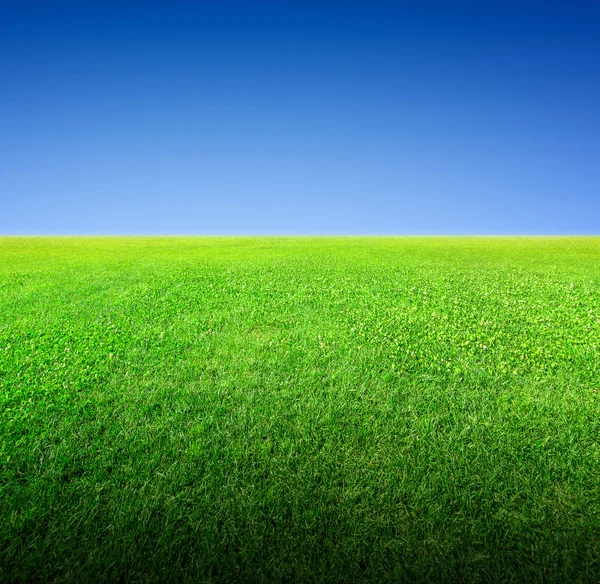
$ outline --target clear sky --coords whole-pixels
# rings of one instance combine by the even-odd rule
[[[78,2],[0,1],[0,234],[600,234],[600,2],[561,1],[395,2],[262,1]]]

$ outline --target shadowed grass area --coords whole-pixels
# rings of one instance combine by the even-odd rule
[[[0,581],[275,581],[552,581],[600,581],[600,238],[0,238]]]

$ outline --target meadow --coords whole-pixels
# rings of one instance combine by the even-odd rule
[[[405,237],[219,238],[1,237],[0,242],[0,582],[168,582],[420,582],[600,582],[600,238]]]

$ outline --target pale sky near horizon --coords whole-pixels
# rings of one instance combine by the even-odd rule
[[[0,234],[600,234],[600,5],[596,2],[309,2],[35,2],[0,2]]]

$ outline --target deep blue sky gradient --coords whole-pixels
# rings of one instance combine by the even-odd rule
[[[31,2],[0,2],[0,234],[600,234],[600,3],[596,2],[311,2]]]

